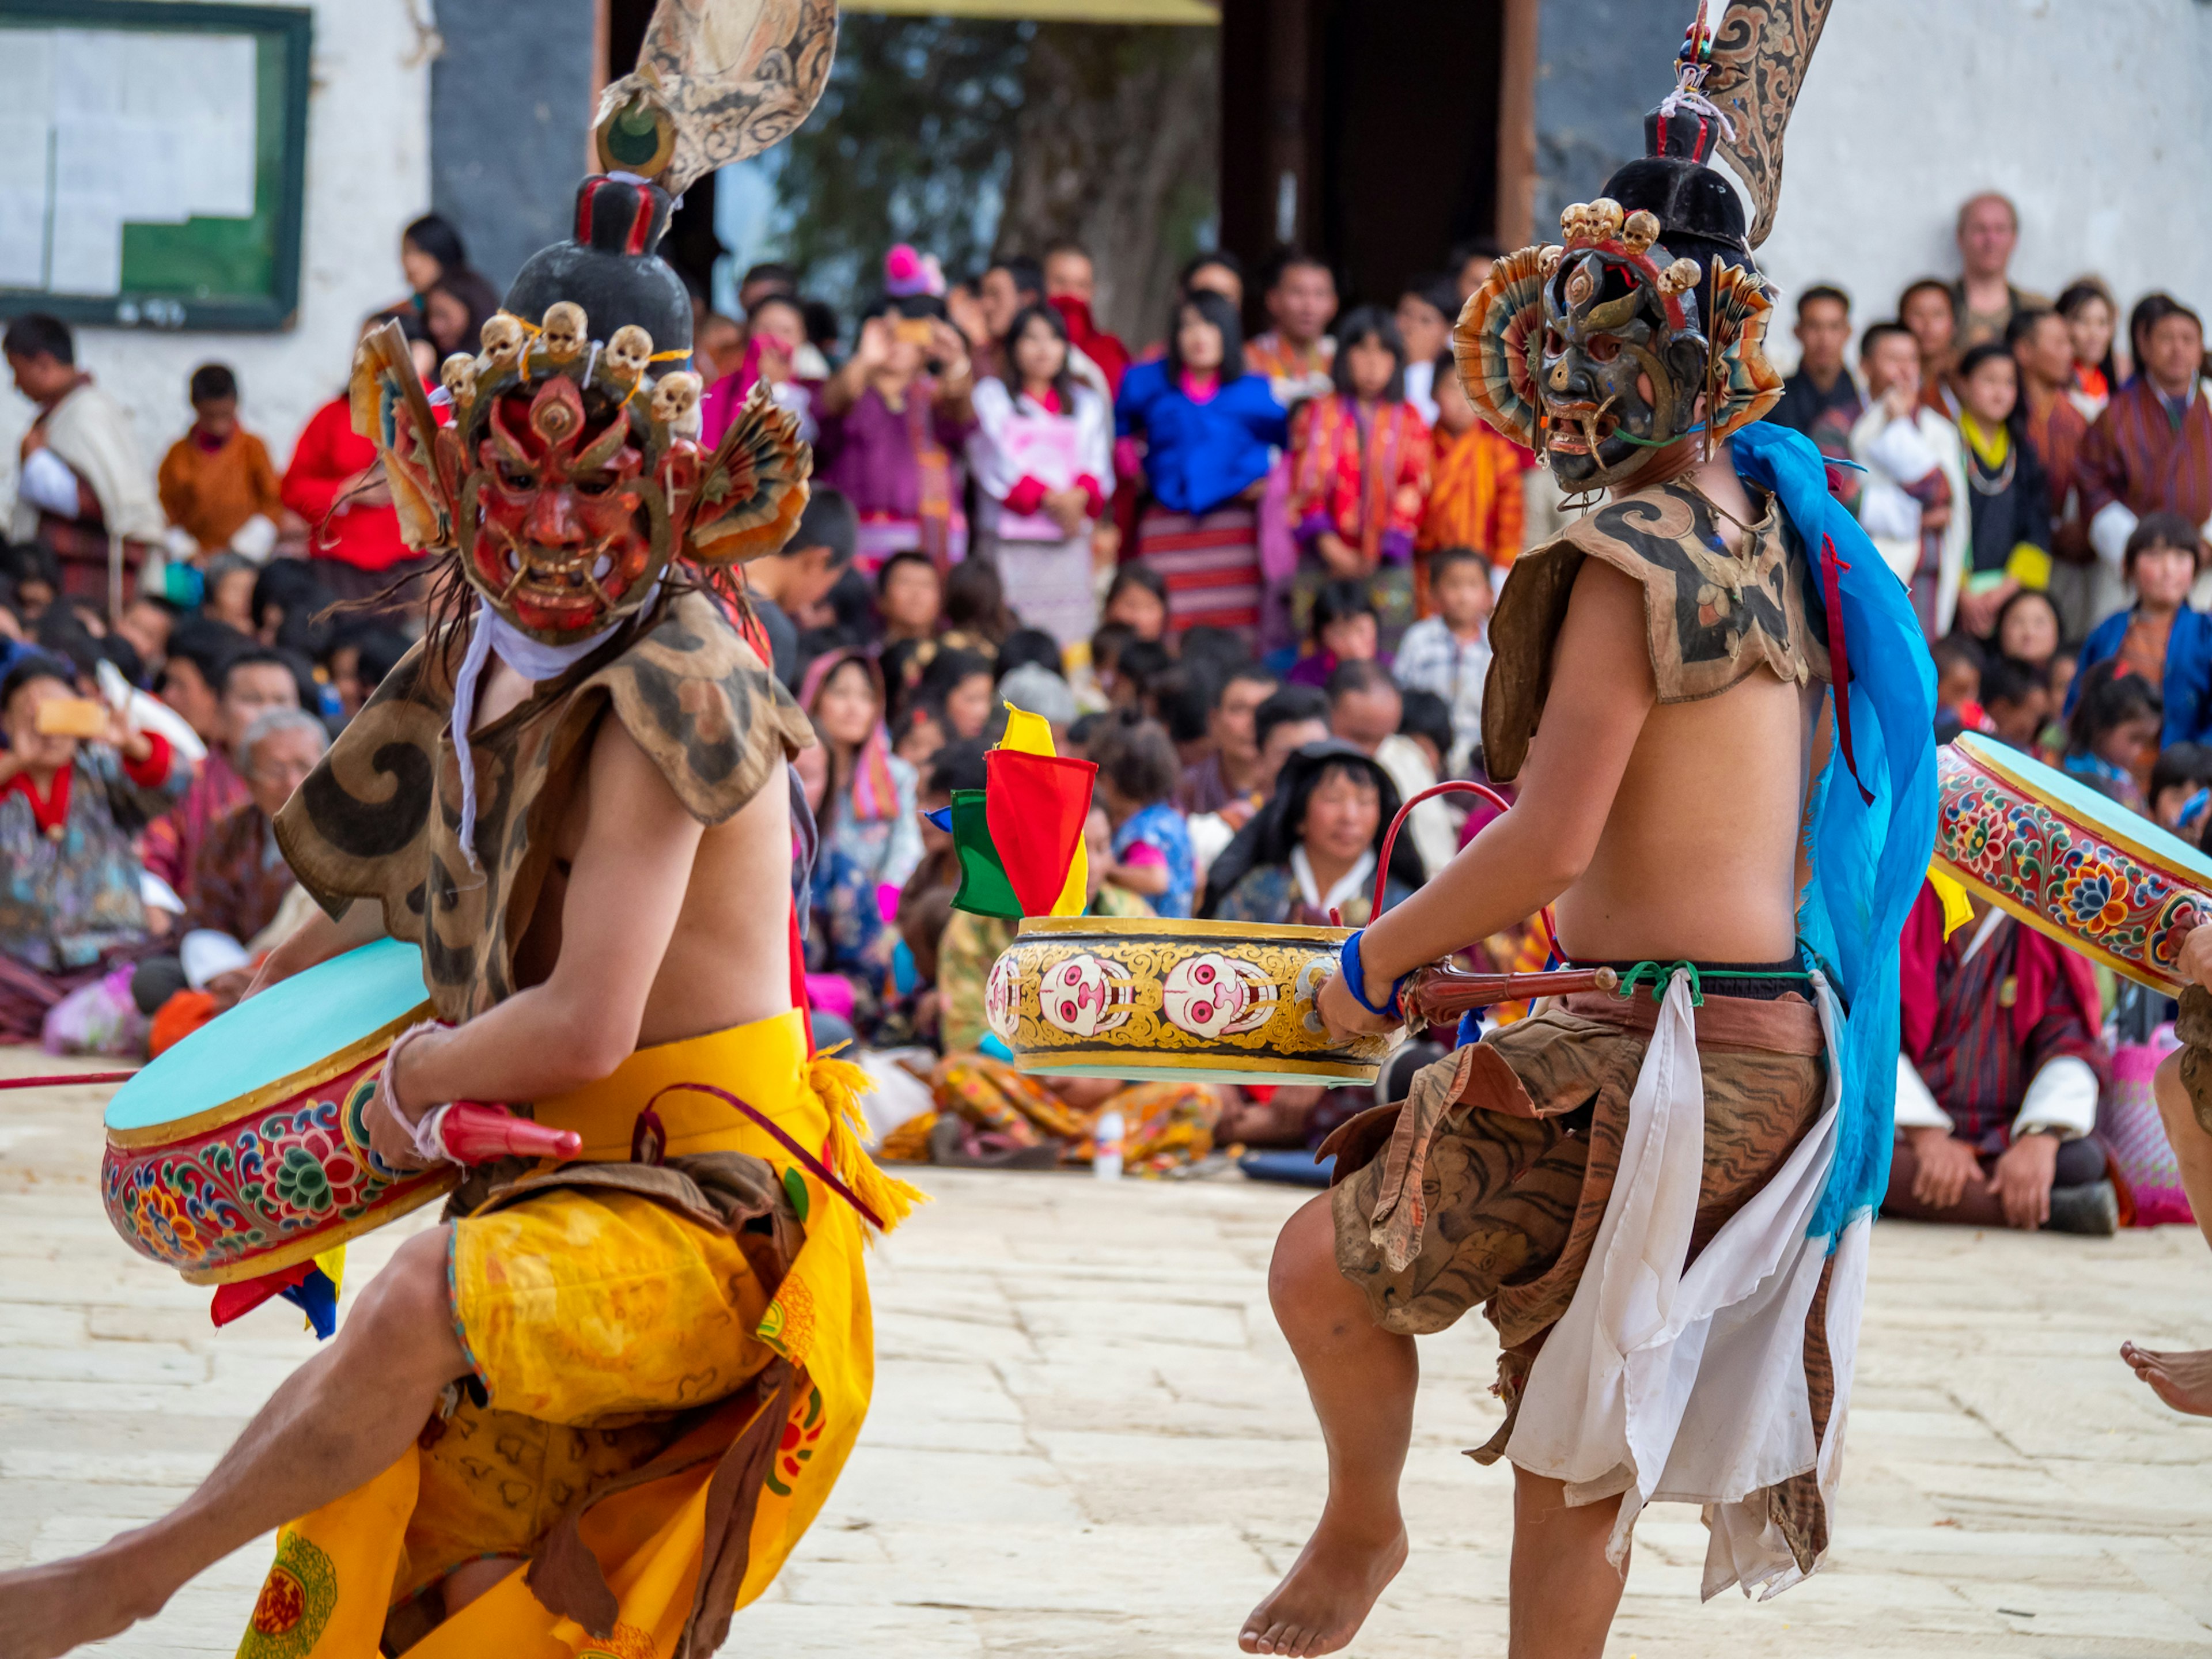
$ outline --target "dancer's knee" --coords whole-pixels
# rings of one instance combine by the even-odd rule
[[[2185,1135],[2202,1135],[2205,1133],[2197,1121],[2191,1096],[2179,1074],[2184,1051],[2177,1048],[2161,1060],[2154,1077],[2154,1095],[2171,1143]]]
[[[402,1244],[386,1267],[363,1289],[346,1321],[344,1332],[351,1345],[378,1355],[380,1364],[396,1371],[422,1371],[424,1376],[441,1382],[467,1368],[465,1358],[454,1327],[447,1274],[447,1252],[451,1228],[441,1226],[414,1236]]]
[[[1325,1196],[1311,1200],[1294,1214],[1281,1231],[1271,1261],[1268,1281],[1270,1303],[1286,1334],[1341,1319],[1353,1295],[1335,1266],[1334,1222],[1329,1199]]]

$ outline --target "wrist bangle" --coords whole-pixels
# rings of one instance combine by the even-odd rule
[[[1361,963],[1360,944],[1364,929],[1353,930],[1340,947],[1340,974],[1348,990],[1360,1007],[1376,1016],[1403,1021],[1401,994],[1408,975],[1401,975],[1393,981],[1386,1003],[1380,1007],[1369,1001],[1364,990],[1364,972]]]

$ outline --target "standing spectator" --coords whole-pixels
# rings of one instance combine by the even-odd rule
[[[1957,357],[1956,319],[1954,299],[1949,287],[1936,277],[1923,277],[1909,285],[1899,297],[1898,319],[1915,341],[1918,354],[1921,402],[1929,410],[1947,418],[1955,418],[1959,404],[1949,376]],[[1867,343],[1862,340],[1863,363]]]
[[[2191,526],[2202,526],[2212,514],[2212,410],[2199,389],[2203,367],[2203,332],[2197,313],[2169,300],[2146,331],[2145,349],[2136,380],[2115,393],[2082,445],[2078,476],[2090,542],[2107,571],[2117,576],[2136,523],[2154,512],[2173,512]]]
[[[2021,588],[2047,588],[2051,568],[2049,495],[2039,460],[2022,435],[2018,414],[2018,369],[2011,354],[2002,343],[1986,342],[1970,348],[1961,361],[1959,380],[1962,404],[1959,424],[1970,489],[1970,562],[1959,605],[1959,623],[1978,638],[1989,637],[2001,605]]]
[[[1952,423],[1920,398],[1922,356],[1913,335],[1898,324],[1875,324],[1867,329],[1861,342],[1861,362],[1871,404],[1850,433],[1852,458],[1867,469],[1857,505],[1862,525],[1893,572],[1909,585],[1923,627],[1934,640],[1950,632],[1968,553],[1970,516],[1960,438]]]
[[[789,688],[796,689],[799,671],[798,629],[793,619],[821,601],[852,563],[857,526],[850,502],[833,487],[816,487],[789,541],[780,550],[749,562],[743,568],[751,602],[770,643],[774,673]]]
[[[1155,721],[1122,716],[1108,720],[1090,746],[1090,757],[1097,766],[1097,791],[1112,829],[1112,865],[1104,879],[1148,900],[1155,914],[1164,918],[1188,918],[1192,913],[1196,877],[1187,825],[1170,801],[1180,777],[1175,748],[1166,732]]]
[[[762,300],[768,295],[793,296],[798,293],[798,274],[790,265],[775,262],[761,262],[748,268],[740,279],[737,293],[738,305],[749,324]]]
[[[10,523],[10,540],[40,546],[53,556],[64,595],[105,603],[110,599],[111,547],[119,547],[126,584],[163,538],[162,516],[150,472],[143,464],[128,415],[76,366],[73,337],[66,325],[49,313],[20,314],[7,324],[0,347],[16,389],[39,410],[20,443],[16,497]]]
[[[1200,252],[1186,262],[1178,276],[1177,294],[1184,297],[1204,291],[1218,295],[1241,313],[1245,289],[1243,264],[1231,251],[1218,248]]]
[[[857,349],[815,399],[819,433],[816,448],[817,477],[845,492],[860,518],[857,556],[865,573],[896,552],[924,551],[941,571],[965,556],[967,536],[958,455],[973,423],[970,399],[972,368],[966,341],[945,319],[943,303],[929,295],[914,294],[880,301],[863,322]]]
[[[46,1011],[145,944],[149,929],[133,833],[173,799],[189,775],[161,735],[134,731],[112,715],[102,738],[90,740],[41,729],[40,710],[64,705],[77,696],[70,665],[40,652],[19,659],[0,681],[0,725],[8,744],[0,752],[0,1042],[37,1041]]]
[[[189,905],[191,900],[191,878],[201,846],[216,825],[248,799],[250,793],[237,767],[238,744],[258,717],[270,711],[301,708],[299,682],[284,655],[268,647],[249,647],[228,655],[221,668],[217,706],[219,726],[198,770],[172,809],[147,826],[143,839],[145,866]]]
[[[1431,440],[1434,459],[1431,491],[1415,543],[1414,579],[1416,611],[1425,617],[1434,608],[1430,592],[1431,556],[1442,548],[1467,548],[1480,555],[1498,571],[1510,567],[1521,550],[1525,528],[1524,475],[1534,465],[1534,457],[1478,417],[1458,378],[1455,361],[1448,351],[1437,359],[1432,384],[1439,410]]]
[[[2020,392],[2019,428],[2043,467],[2052,525],[2050,546],[2060,569],[2054,572],[2054,586],[2062,572],[2087,600],[2086,573],[2094,567],[2094,556],[2081,520],[2075,472],[2089,425],[2067,394],[2074,369],[2071,332],[2063,319],[2051,310],[2025,310],[2014,315],[2008,342],[2018,368]]]
[[[1132,357],[1121,338],[1098,326],[1094,319],[1095,272],[1092,259],[1080,245],[1063,239],[1048,246],[1042,262],[1043,298],[1063,319],[1071,345],[1097,367],[1106,382],[1109,404],[1117,395]]]
[[[1819,283],[1804,290],[1796,300],[1795,333],[1802,349],[1798,370],[1786,380],[1784,393],[1767,418],[1814,439],[1825,455],[1848,455],[1849,433],[1864,410],[1866,400],[1848,368],[1846,355],[1851,335],[1849,297],[1839,287]]]
[[[2094,278],[2072,283],[2059,296],[2056,308],[2067,323],[2072,347],[2073,369],[2068,396],[2086,422],[2094,422],[2104,410],[2122,380],[2113,351],[2118,313],[2110,292]]]
[[[797,299],[772,292],[759,298],[744,335],[732,347],[735,360],[727,371],[712,381],[701,402],[701,446],[710,452],[737,418],[757,383],[767,382],[771,400],[798,419],[801,438],[811,443],[818,433],[813,406],[819,383],[801,371],[801,360],[812,353],[807,341],[805,314]],[[702,349],[695,343],[695,356]]]
[[[1244,346],[1244,357],[1249,372],[1267,378],[1277,402],[1287,408],[1301,398],[1326,396],[1331,390],[1331,368],[1336,347],[1326,332],[1338,309],[1338,294],[1333,270],[1319,258],[1294,248],[1285,248],[1267,263],[1262,302],[1272,326]]]
[[[2160,745],[2203,742],[2212,736],[2212,617],[2189,607],[2186,599],[2197,568],[2198,528],[2173,513],[2151,513],[2137,524],[2124,550],[2122,574],[2136,597],[2132,608],[2116,612],[2100,623],[2082,644],[2080,666],[2084,678],[2074,689],[2077,694],[2094,665],[2117,659],[2118,672],[2142,678],[2164,702]],[[2068,713],[2073,712],[2077,699],[2069,698]]]
[[[1443,366],[1450,361],[1451,327],[1460,308],[1455,289],[1447,278],[1425,275],[1411,283],[1399,298],[1393,315],[1404,349],[1405,398],[1420,412],[1423,421],[1433,428],[1439,416],[1435,389],[1439,376],[1451,376],[1452,371]]]
[[[157,477],[161,504],[171,524],[189,539],[192,555],[230,549],[256,560],[266,559],[275,544],[283,509],[280,482],[263,441],[238,423],[238,387],[233,372],[225,365],[210,362],[195,368],[188,382],[194,423],[165,455]]]
[[[1216,293],[1196,290],[1178,303],[1170,348],[1164,359],[1134,365],[1125,378],[1116,405],[1117,433],[1145,441],[1144,471],[1152,503],[1136,526],[1137,558],[1160,575],[1171,595],[1169,627],[1176,633],[1197,623],[1250,630],[1258,623],[1261,591],[1256,515],[1244,497],[1255,495],[1288,432],[1285,414],[1262,376],[1245,372],[1242,331],[1234,304]]]
[[[747,327],[732,318],[712,312],[702,322],[693,338],[694,367],[709,390],[736,370],[741,362],[747,341]]]
[[[979,380],[973,398],[977,428],[968,441],[968,459],[977,484],[979,526],[987,557],[996,565],[1007,603],[1024,622],[1048,631],[1064,648],[1087,638],[1098,622],[1091,554],[1091,528],[1103,514],[1113,477],[1113,416],[1103,396],[1070,374],[1066,327],[1058,311],[1038,304],[1018,313],[1000,356],[1005,373]]]
[[[500,308],[486,283],[442,278],[422,296],[422,325],[441,363],[455,353],[477,356],[483,325]]]
[[[449,221],[434,212],[412,221],[403,232],[400,253],[402,269],[411,291],[408,299],[386,310],[385,316],[409,311],[418,323],[427,325],[430,294],[442,283],[478,323],[499,310],[500,296],[489,280],[469,264],[462,238]],[[451,349],[473,349],[477,338],[472,333],[465,343]]]
[[[1320,586],[1350,579],[1365,583],[1379,614],[1384,646],[1393,645],[1413,618],[1412,551],[1430,489],[1431,453],[1428,429],[1419,413],[1404,397],[1405,349],[1392,319],[1377,307],[1362,307],[1346,318],[1332,371],[1334,391],[1302,406],[1292,422],[1289,514],[1294,534],[1305,553],[1294,591],[1292,623],[1301,625]]]
[[[1273,675],[1255,663],[1232,669],[1212,698],[1206,722],[1210,752],[1184,770],[1175,803],[1186,815],[1219,814],[1232,830],[1240,828],[1267,798],[1261,783],[1266,772],[1256,716],[1278,688]]]
[[[977,378],[1004,375],[1002,353],[1015,320],[1022,312],[1043,303],[1043,272],[1038,262],[1024,255],[996,255],[976,283],[976,318],[983,331],[981,339],[970,335],[971,351],[977,363]]]
[[[1960,209],[1955,232],[1963,273],[1950,288],[1956,320],[1958,348],[1963,351],[1985,343],[2002,343],[2014,314],[2026,308],[2048,309],[2049,300],[2012,285],[2007,272],[2017,245],[2019,228],[2016,207],[2006,195],[1987,191],[1969,198]]]
[[[431,560],[414,555],[404,540],[388,483],[372,441],[354,432],[349,392],[343,388],[310,417],[295,446],[281,488],[283,503],[310,526],[308,553],[325,586],[342,600],[368,599],[430,568]],[[405,602],[395,594],[392,607],[398,610]]]
[[[817,922],[808,939],[809,969],[843,976],[854,986],[856,1027],[868,1028],[888,972],[893,941],[885,922],[884,887],[896,894],[921,860],[922,849],[915,813],[917,775],[914,768],[891,753],[884,725],[882,682],[874,665],[858,651],[839,650],[819,656],[808,669],[797,699],[814,723],[829,769],[818,820],[821,840],[811,877],[811,902]]]
[[[1401,688],[1422,690],[1441,697],[1449,713],[1454,735],[1445,756],[1454,773],[1463,769],[1481,742],[1481,717],[1484,685],[1492,655],[1486,630],[1493,599],[1490,566],[1476,553],[1466,548],[1447,548],[1436,552],[1430,562],[1430,574],[1438,614],[1414,623],[1402,638],[1394,660],[1394,676]]]
[[[1489,238],[1476,238],[1454,246],[1449,258],[1459,298],[1462,304],[1488,277],[1494,264],[1503,253],[1502,245]]]
[[[1883,1212],[1919,1220],[2112,1235],[2119,1214],[2103,1150],[2092,1135],[2106,1065],[2100,1039],[2101,1006],[2093,970],[2081,957],[1978,900],[1970,928],[1945,939],[1942,902],[1926,886],[1905,924],[1900,952],[1903,1048],[1898,1070],[1895,1151]]]

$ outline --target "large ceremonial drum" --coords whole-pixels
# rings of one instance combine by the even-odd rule
[[[2178,962],[2183,939],[2194,927],[2212,919],[2212,858],[2069,776],[1992,739],[1966,733],[1940,750],[1936,855],[1961,883],[1991,902],[2096,962],[2169,995],[2179,993]]]
[[[444,1194],[459,1177],[450,1162],[421,1172],[394,1173],[372,1158],[362,1120],[384,1054],[398,1034],[429,1016],[417,947],[388,939],[353,951],[273,986],[190,1035],[126,1082],[108,1103],[101,1193],[112,1224],[134,1249],[201,1285],[249,1279],[295,1265]]]
[[[1332,1038],[1315,1010],[1315,992],[1333,972],[1348,929],[1208,921],[1073,916],[1025,918],[1014,941],[994,965],[986,989],[986,1019],[1024,1072],[1055,1076],[1247,1084],[1371,1085],[1394,1040],[1390,1035],[1362,1036],[1345,1043]]]

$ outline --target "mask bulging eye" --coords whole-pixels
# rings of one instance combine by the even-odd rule
[[[1621,343],[1616,337],[1601,334],[1592,337],[1585,348],[1587,356],[1594,362],[1603,363],[1613,361],[1620,356]]]
[[[499,468],[498,474],[501,483],[510,490],[527,490],[535,487],[537,481],[531,474],[504,465]]]
[[[1558,330],[1547,328],[1544,337],[1543,349],[1547,355],[1555,356],[1564,354],[1566,349],[1566,342]]]

